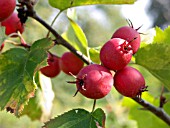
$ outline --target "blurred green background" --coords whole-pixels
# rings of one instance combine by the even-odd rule
[[[106,42],[111,36],[116,29],[124,25],[127,25],[126,19],[122,13],[121,9],[123,5],[95,5],[89,6],[72,8],[76,13],[76,21],[80,26],[83,30],[86,35],[88,40],[89,46],[94,47],[99,46]],[[88,99],[79,94],[75,97],[73,97],[76,90],[75,85],[69,84],[65,81],[70,81],[74,80],[74,78],[65,74],[62,72],[55,78],[51,79],[52,84],[52,88],[54,92],[54,98],[52,108],[49,117],[54,117],[74,108],[83,108],[87,110],[91,111],[93,103],[93,100]],[[106,120],[106,128],[137,128],[137,123],[133,120],[129,119],[128,113],[129,109],[126,107],[122,106],[123,97],[113,88],[109,95],[104,98],[97,101],[97,106],[103,109],[107,115]],[[18,118],[9,113],[4,111],[0,111],[0,128],[39,128],[44,124],[39,120],[32,120],[27,116],[25,115]],[[41,25],[34,20],[29,18],[25,26],[25,31],[23,36],[26,41],[31,44],[36,40],[41,38],[46,37],[48,31]],[[36,6],[36,10],[39,15],[50,24],[59,11],[49,6],[49,5],[47,0],[40,0]],[[156,98],[158,98],[161,86],[160,85],[161,83],[143,68],[138,66],[134,65],[143,73],[149,86],[150,93]],[[153,11],[148,11],[155,9],[156,14],[162,10],[157,10],[154,5],[159,4],[152,0],[148,0],[149,5],[147,10],[151,19],[150,28],[157,25],[163,27],[167,25],[169,21],[165,18],[163,22],[158,22],[159,17],[153,19]],[[60,34],[68,30],[69,22],[66,15],[66,11],[60,14],[56,21],[54,25],[54,29]],[[61,56],[67,49],[61,46],[56,46],[50,50],[56,55]],[[35,110],[33,109],[30,111],[39,111],[39,109],[36,109],[38,105],[35,105]],[[45,119],[40,119],[43,121],[49,120],[46,116]],[[164,5],[162,5],[162,9],[167,7]],[[10,45],[5,47],[11,47]],[[132,22],[136,22],[132,20]]]

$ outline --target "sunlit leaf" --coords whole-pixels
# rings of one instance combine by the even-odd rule
[[[87,55],[87,48],[85,46],[87,42],[85,43],[80,41],[81,39],[77,37],[76,33],[78,33],[78,31],[83,31],[81,30],[76,31],[71,25],[68,27],[68,30],[62,34],[62,37],[69,43],[77,50],[82,52],[83,54]],[[83,37],[84,39],[84,34]],[[80,29],[79,27],[78,29]]]
[[[92,113],[90,113],[87,111],[83,109],[74,109],[72,110],[71,110],[55,118],[50,120],[49,122],[45,123],[44,127],[47,128],[61,128],[59,127],[64,128],[97,128],[102,125],[104,125],[105,121],[105,116],[104,112],[100,109],[98,109]]]
[[[51,6],[52,6],[61,10],[64,10],[71,7],[78,6],[90,5],[101,4],[132,4],[137,0],[48,0]]]
[[[83,31],[79,25],[71,19],[69,17],[69,20],[74,31],[76,36],[84,49],[87,49],[88,45],[87,39]]]
[[[100,51],[101,47],[92,47],[94,48],[89,47],[89,51],[88,49],[90,56],[91,60],[95,63],[98,63],[99,65],[100,61]]]
[[[162,28],[156,27],[155,29],[156,33],[156,37],[155,35],[153,43],[165,43],[170,44],[170,35],[169,37],[170,33],[170,26],[168,27],[164,30],[160,29]]]
[[[150,72],[157,78],[169,89],[170,89],[170,79],[169,81],[170,75],[170,45],[163,43],[165,44],[151,44],[147,46],[140,49],[139,50],[136,55],[136,63],[144,67],[150,71],[148,72]]]

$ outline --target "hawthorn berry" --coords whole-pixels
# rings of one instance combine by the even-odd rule
[[[55,55],[54,55],[50,53],[49,52],[47,61],[48,65],[44,67],[43,67],[40,69],[41,73],[48,77],[52,78],[58,75],[60,72],[61,71],[59,66],[59,62],[60,58]]]
[[[76,81],[74,82],[67,82],[70,83],[76,83],[77,89],[76,96],[77,92],[79,92],[86,97],[92,99],[99,99],[105,97],[110,91],[113,85],[113,77],[111,73],[108,69],[103,66],[96,64],[91,64],[81,69],[76,78]]]
[[[137,31],[138,29],[137,30],[132,27],[134,26],[124,26],[120,28],[115,31],[111,38],[120,38],[126,40],[128,42],[130,42],[130,46],[131,44],[133,50],[133,54],[135,54],[137,51],[139,49],[141,40],[140,35]]]
[[[137,96],[139,96],[140,97],[143,91],[146,91],[147,86],[145,86],[145,82],[144,78],[140,72],[137,69],[127,66],[126,67],[116,72],[114,76],[114,86],[118,92],[127,97],[129,97],[133,98]]]
[[[111,70],[119,70],[126,66],[130,61],[132,57],[133,52],[132,49],[131,45],[126,40],[118,38],[114,38],[112,39],[111,39],[102,46],[100,53],[100,59],[102,64],[106,67]]]
[[[13,12],[15,8],[16,4],[16,0],[0,0],[0,22],[1,22],[9,17]]]
[[[72,75],[77,75],[80,70],[82,69],[84,64],[83,61],[74,54],[71,52],[65,52],[61,57],[59,64],[60,65],[60,69],[65,73],[69,75],[74,74]]]
[[[11,16],[2,22],[1,25],[5,27],[7,29],[5,31],[6,35],[9,35],[13,33],[17,33],[18,30],[21,34],[24,32],[24,25],[21,23],[19,17],[18,19],[18,15],[15,11]],[[17,36],[13,36],[11,37],[15,37]]]

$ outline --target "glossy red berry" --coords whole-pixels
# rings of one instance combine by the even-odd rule
[[[52,54],[48,54],[48,58],[47,61],[48,65],[40,69],[41,73],[48,77],[51,77],[52,78],[58,75],[60,72],[61,71],[59,65],[59,60],[60,58]]]
[[[139,49],[141,40],[140,35],[137,31],[136,29],[135,29],[131,26],[124,26],[116,30],[114,34],[113,33],[112,38],[120,38],[126,40],[128,42],[130,42],[130,46],[131,44],[133,50],[133,54],[135,54],[137,51]]]
[[[16,0],[0,0],[0,22],[1,22],[9,17],[13,12],[15,8],[16,4]]]
[[[143,76],[142,75],[137,69],[127,66],[126,67],[116,72],[116,74],[114,76],[114,85],[117,91],[123,95],[128,97],[132,97],[133,98],[137,96],[141,96],[141,93],[144,91],[146,91],[145,81]]]
[[[63,72],[69,75],[74,74],[72,75],[77,75],[80,70],[82,69],[84,64],[83,61],[71,52],[65,52],[61,57],[60,61],[59,65],[60,63],[60,67]]]
[[[2,22],[1,25],[5,27],[7,29],[5,31],[6,35],[9,35],[13,33],[17,33],[18,30],[21,34],[22,34],[24,30],[24,25],[21,23],[19,17],[18,19],[18,14],[14,12],[10,17]],[[15,37],[17,36],[12,36]]]
[[[81,69],[77,76],[76,80],[77,92],[79,92],[83,95],[88,98],[95,99],[99,99],[104,97],[110,92],[113,85],[113,77],[109,70],[106,68],[100,65],[95,64],[91,64]]]
[[[107,42],[105,43],[101,49],[100,54],[100,59],[102,64],[106,67],[111,70],[119,70],[125,67],[131,60],[133,52],[132,51],[131,45],[129,45],[129,44],[126,40],[118,38],[114,38],[112,39],[111,39]]]

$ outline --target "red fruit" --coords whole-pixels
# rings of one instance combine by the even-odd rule
[[[17,33],[18,30],[21,34],[22,34],[24,30],[24,25],[21,23],[19,17],[18,19],[18,14],[14,12],[10,17],[2,22],[2,26],[5,26],[6,30],[5,32],[7,36],[8,35],[9,35],[13,33]],[[12,36],[15,37],[17,36]]]
[[[137,96],[141,96],[141,93],[144,91],[146,91],[145,81],[144,78],[140,72],[134,68],[127,66],[121,70],[117,71],[114,77],[114,85],[117,91],[123,95],[128,97],[132,97],[133,98]]]
[[[113,77],[109,70],[106,68],[100,65],[95,64],[91,64],[81,69],[77,76],[76,80],[77,92],[79,92],[83,95],[88,98],[95,99],[99,99],[105,97],[110,91],[113,85]]]
[[[62,56],[60,60],[60,67],[63,72],[69,75],[71,75],[70,73],[74,74],[72,75],[77,75],[80,70],[82,69],[84,64],[82,60],[80,59],[75,55],[71,52],[65,52]]]
[[[0,22],[8,18],[13,12],[15,8],[16,4],[16,0],[0,0]]]
[[[4,47],[5,43],[3,42],[0,47],[0,53]]]
[[[48,77],[52,77],[51,78],[56,76],[60,73],[59,60],[60,58],[52,54],[48,54],[48,60],[47,58],[48,66],[46,66],[40,69],[41,73]]]
[[[129,44],[126,40],[118,38],[112,38],[114,39],[110,39],[109,41],[105,43],[101,49],[100,54],[100,59],[103,65],[109,69],[112,70],[119,70],[126,66],[130,61],[132,57],[133,52],[132,51],[131,45],[129,45]]]
[[[131,44],[133,50],[133,54],[135,54],[137,51],[139,49],[141,40],[140,35],[137,31],[137,29],[136,31],[133,27],[129,26],[126,26],[122,27],[115,31],[115,32],[112,37],[113,38],[120,38],[126,40],[128,42],[130,42],[130,46]]]

